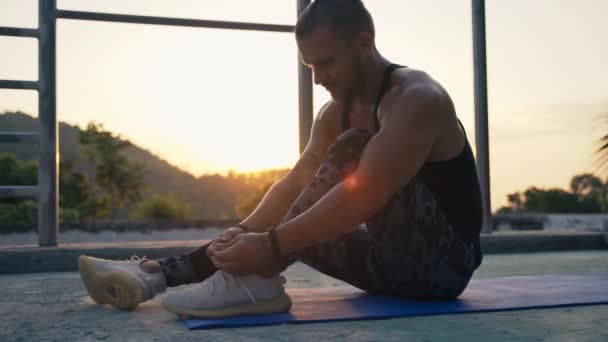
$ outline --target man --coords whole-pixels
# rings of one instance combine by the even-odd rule
[[[369,292],[423,299],[455,298],[463,291],[482,258],[479,243],[482,215],[482,204],[473,154],[449,96],[443,87],[424,72],[393,64],[379,53],[374,43],[375,35],[373,19],[360,0],[316,0],[299,16],[295,33],[303,63],[312,70],[314,81],[327,89],[333,98],[319,112],[313,124],[310,140],[300,158],[288,174],[272,186],[254,212],[235,227],[229,228],[214,241],[185,255],[158,260],[110,261],[83,256],[78,260],[83,280],[94,301],[129,309],[172,286],[190,283],[200,284],[167,294],[162,301],[170,311],[187,316],[213,317],[247,313],[287,311],[291,303],[283,288],[284,279],[278,274],[297,259],[326,274]]]

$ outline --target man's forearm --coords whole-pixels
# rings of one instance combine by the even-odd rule
[[[269,227],[279,225],[279,224],[299,194],[299,188],[291,182],[289,178],[284,177],[272,186],[252,213],[240,223],[247,227],[253,232],[265,232]]]
[[[277,237],[281,254],[286,255],[323,242],[333,240],[351,230],[356,226],[367,219],[383,206],[385,201],[381,194],[368,187],[350,186],[347,181],[338,184],[314,205],[302,214],[276,228]]]

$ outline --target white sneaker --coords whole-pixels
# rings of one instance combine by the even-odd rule
[[[276,276],[272,278],[264,278],[253,275],[242,277],[234,276],[220,270],[201,283],[182,290],[171,292],[163,296],[162,302],[166,309],[174,313],[191,317],[214,318],[250,314],[287,312],[292,307],[291,299],[285,292],[284,288],[285,278],[281,276]]]
[[[133,256],[130,260],[115,261],[117,260],[107,260],[81,255],[78,260],[78,266],[81,278],[91,298],[98,304],[109,304],[119,309],[128,310],[134,309],[138,304],[152,298],[158,293],[163,292],[166,288],[166,281],[163,272],[153,273],[148,273],[141,268],[141,263],[148,259]]]

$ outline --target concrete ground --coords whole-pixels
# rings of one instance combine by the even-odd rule
[[[0,341],[191,341],[252,341],[265,340],[288,341],[298,340],[349,341],[457,341],[461,340],[498,341],[608,341],[608,305],[472,314],[432,316],[369,321],[293,325],[189,331],[180,320],[163,309],[157,299],[142,304],[135,311],[127,312],[96,305],[88,297],[77,273],[72,272],[0,275]],[[608,272],[608,251],[563,252],[485,255],[483,264],[476,273],[475,278],[498,277],[502,276]],[[285,273],[289,287],[311,287],[344,285],[301,264],[296,264]]]

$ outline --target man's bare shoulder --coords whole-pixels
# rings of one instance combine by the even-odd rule
[[[404,68],[397,71],[399,71],[393,79],[393,85],[387,95],[398,96],[406,96],[414,93],[417,95],[439,96],[440,97],[448,96],[448,94],[438,81],[433,78],[427,73],[421,70],[409,68]]]
[[[428,112],[429,109],[435,109],[438,116],[433,119],[447,118],[455,115],[453,104],[449,95],[441,84],[424,71],[410,68],[397,69],[391,80],[391,86],[384,97],[379,109],[379,115],[382,116],[382,111],[393,110],[398,110],[397,108],[407,109],[407,112],[412,113]]]
[[[459,126],[454,105],[448,93],[439,82],[434,79],[424,71],[412,69],[400,69],[398,74],[394,77],[392,86],[387,93],[379,110],[380,119],[385,118],[394,122],[405,122],[405,125],[411,125],[426,126],[429,134],[436,136],[432,149],[428,158],[433,161],[447,160],[460,153],[465,142],[464,133]],[[423,128],[415,128],[419,131]]]
[[[415,108],[422,106],[427,107],[430,105],[436,104],[442,101],[443,97],[447,95],[439,84],[426,73],[420,70],[408,69],[401,69],[393,75],[390,87],[383,98],[379,108],[379,115],[382,116],[383,112],[392,111],[399,111],[406,110],[411,113],[416,112]]]

